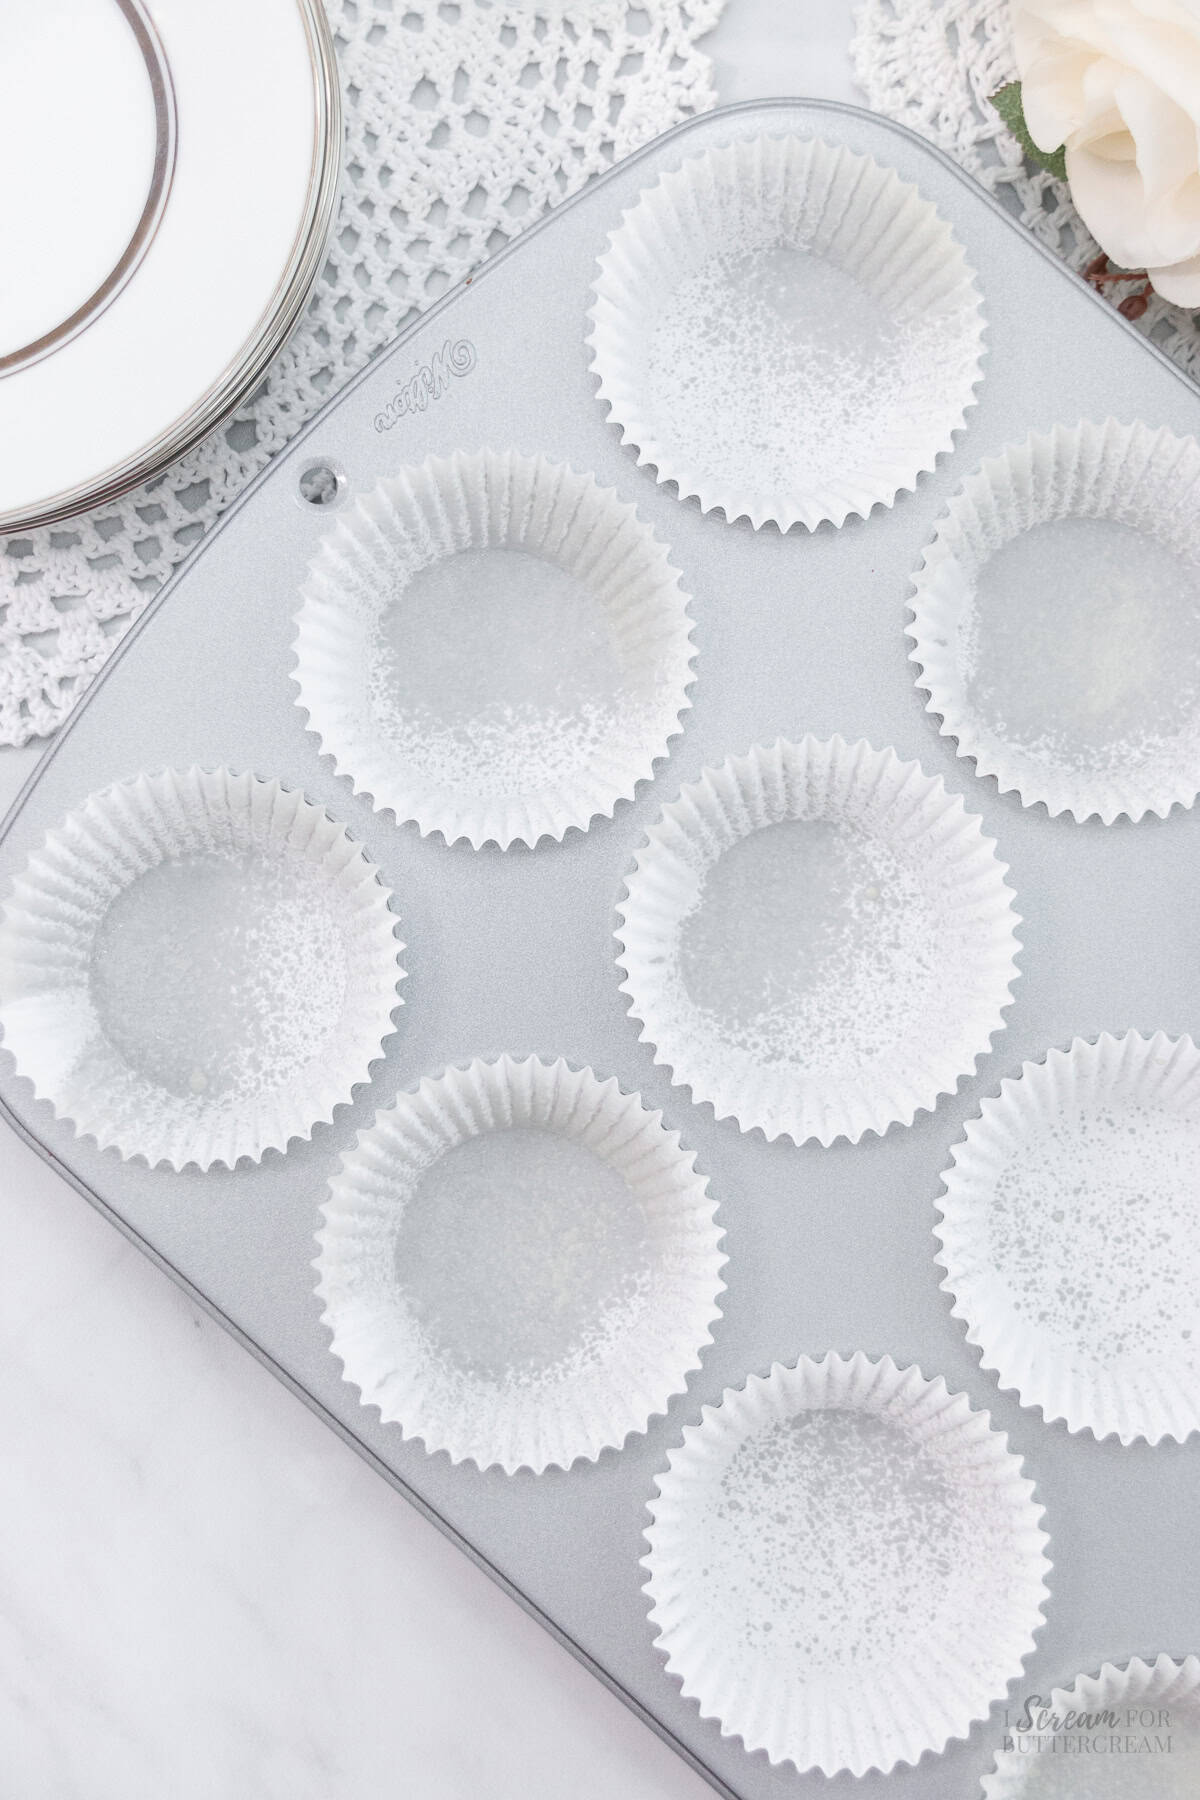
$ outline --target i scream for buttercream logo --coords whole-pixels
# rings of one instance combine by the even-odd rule
[[[1054,1709],[1042,1696],[1030,1695],[1018,1711],[1006,1710],[1003,1750],[1025,1754],[1129,1756],[1170,1753],[1172,1749],[1170,1709],[1151,1705],[1110,1706],[1091,1710]]]
[[[474,344],[465,339],[447,340],[428,363],[421,365],[396,391],[392,397],[374,416],[375,430],[381,433],[391,429],[401,418],[423,412],[446,391],[454,378],[466,377],[474,368],[477,360]]]

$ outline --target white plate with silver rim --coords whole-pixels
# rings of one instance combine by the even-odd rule
[[[6,250],[0,273],[0,530],[11,532],[75,514],[145,481],[204,435],[248,395],[296,321],[321,265],[336,202],[342,133],[336,58],[320,0],[53,0],[0,0],[0,30],[6,78],[0,121],[0,234]]]

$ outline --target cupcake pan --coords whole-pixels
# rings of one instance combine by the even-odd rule
[[[0,898],[50,831],[92,793],[144,771],[226,766],[276,778],[345,825],[397,899],[405,1000],[370,1081],[308,1139],[231,1169],[152,1169],[79,1137],[0,1055],[0,1096],[9,1117],[93,1199],[405,1493],[452,1534],[718,1786],[742,1800],[816,1800],[827,1781],[747,1753],[670,1678],[647,1616],[645,1508],[686,1426],[750,1374],[828,1351],[888,1353],[985,1409],[1022,1460],[1051,1535],[1050,1601],[1025,1673],[969,1736],[911,1768],[834,1782],[865,1800],[960,1800],[976,1791],[1024,1697],[1136,1652],[1186,1654],[1200,1638],[1193,1570],[1200,1444],[1096,1442],[1028,1411],[986,1371],[940,1287],[933,1233],[943,1170],[982,1098],[1052,1047],[1107,1032],[1200,1034],[1200,972],[1194,952],[1200,822],[1194,807],[1132,824],[1052,818],[979,779],[927,714],[906,655],[912,575],[951,497],[982,460],[1058,423],[1112,417],[1188,435],[1200,425],[1195,389],[932,150],[885,121],[832,107],[786,101],[696,119],[628,161],[496,259],[369,368],[272,466],[141,621],[48,754],[0,841]],[[539,1475],[479,1469],[427,1451],[364,1404],[331,1351],[312,1263],[329,1179],[380,1110],[438,1070],[507,1055],[594,1070],[663,1115],[707,1180],[727,1256],[718,1322],[685,1391],[620,1450]],[[1021,917],[1015,998],[991,1051],[932,1112],[854,1144],[768,1142],[694,1105],[640,1040],[615,964],[616,905],[653,821],[684,785],[750,746],[806,736],[886,746],[944,781],[995,842]],[[357,496],[404,468],[490,446],[593,474],[652,530],[690,597],[696,677],[681,737],[633,802],[539,847],[447,844],[374,808],[325,757],[295,703],[294,646],[300,592],[324,536]],[[792,129],[848,145],[919,187],[960,239],[987,306],[985,377],[955,454],[869,520],[783,534],[702,514],[643,469],[596,397],[586,325],[599,255],[642,190],[693,153]],[[327,461],[343,481],[332,507],[308,509],[296,495],[301,471]]]

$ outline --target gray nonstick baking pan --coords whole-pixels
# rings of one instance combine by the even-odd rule
[[[1145,340],[1038,246],[945,157],[894,123],[830,103],[779,101],[727,109],[683,124],[612,170],[448,296],[342,391],[242,497],[137,624],[12,809],[0,846],[4,893],[46,831],[97,787],[163,765],[222,764],[276,776],[328,808],[368,850],[395,895],[406,976],[397,1029],[371,1079],[312,1139],[231,1170],[156,1170],[76,1138],[2,1056],[0,1099],[6,1117],[52,1164],[724,1793],[748,1800],[824,1794],[830,1783],[746,1752],[681,1696],[654,1644],[643,1586],[647,1498],[684,1424],[750,1371],[834,1347],[911,1360],[990,1410],[1036,1482],[1054,1560],[1046,1621],[1024,1675],[966,1740],[893,1774],[834,1778],[832,1791],[940,1800],[972,1795],[1004,1732],[1004,1711],[1111,1658],[1194,1651],[1200,1643],[1200,1568],[1195,1555],[1200,1443],[1121,1446],[1047,1425],[982,1372],[940,1288],[932,1230],[941,1174],[967,1117],[1026,1059],[1104,1030],[1200,1032],[1200,961],[1195,952],[1200,819],[1195,809],[1107,826],[1048,817],[977,777],[924,710],[905,641],[911,574],[949,496],[981,458],[1037,429],[1111,415],[1192,433],[1200,422],[1197,391]],[[449,1063],[507,1052],[587,1063],[662,1110],[710,1179],[728,1254],[722,1319],[687,1389],[644,1435],[571,1470],[509,1476],[430,1455],[362,1405],[331,1354],[312,1270],[319,1207],[340,1154],[396,1092]],[[1014,1005],[977,1072],[910,1127],[826,1148],[744,1134],[673,1087],[627,1013],[614,962],[614,913],[626,872],[655,813],[704,767],[756,743],[808,732],[893,746],[962,795],[998,845],[1023,923]],[[292,629],[306,567],[338,504],[402,465],[482,445],[539,453],[589,472],[635,506],[669,549],[691,599],[697,657],[691,710],[666,762],[617,815],[535,849],[449,846],[374,811],[324,759],[294,700]],[[691,152],[783,130],[821,136],[890,164],[949,219],[976,273],[988,320],[983,381],[955,450],[890,509],[812,532],[730,524],[654,482],[597,402],[585,333],[598,254],[640,190]]]

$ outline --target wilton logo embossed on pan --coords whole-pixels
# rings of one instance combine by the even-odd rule
[[[447,340],[426,365],[422,365],[398,390],[374,418],[375,430],[381,433],[391,429],[399,419],[423,411],[443,394],[451,381],[451,377],[465,377],[475,368],[477,359],[474,345],[466,338],[455,341]]]

